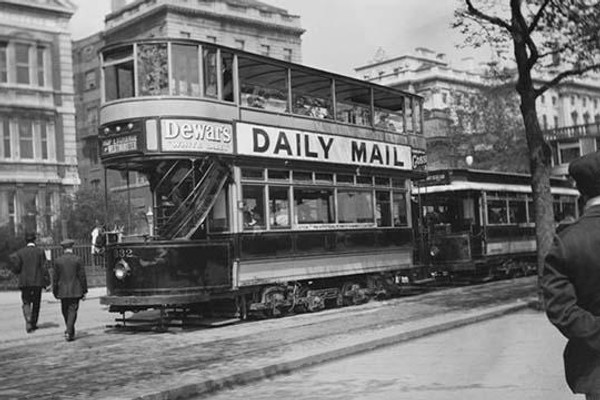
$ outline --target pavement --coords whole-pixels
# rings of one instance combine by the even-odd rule
[[[105,327],[114,317],[99,305],[97,298],[104,292],[101,288],[91,291],[85,303],[90,314],[78,321],[78,339],[69,343],[62,341],[62,317],[49,313],[53,303],[42,304],[42,311],[48,310],[42,322],[50,326],[32,334],[16,333],[19,337],[11,338],[5,316],[1,314],[3,323],[0,331],[0,399],[162,399],[181,399],[211,393],[222,388],[248,383],[343,357],[360,353],[522,310],[535,304],[535,276],[516,280],[496,282],[485,285],[449,289],[424,295],[369,303],[364,305],[239,324],[216,328],[172,329],[165,333],[150,331],[134,332]],[[0,310],[20,308],[18,292],[0,293]],[[24,332],[21,316],[16,330]]]

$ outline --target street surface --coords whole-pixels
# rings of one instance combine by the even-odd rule
[[[562,363],[562,351],[566,341],[548,322],[544,314],[533,309],[447,331],[371,352],[334,361],[261,382],[232,389],[210,396],[199,396],[194,399],[227,400],[315,399],[326,400],[449,400],[504,400],[508,399],[529,400],[562,400],[576,397],[571,394],[565,382]]]
[[[448,289],[419,296],[401,298],[309,314],[238,324],[216,328],[171,329],[167,333],[126,331],[104,328],[108,324],[113,324],[115,315],[106,312],[92,292],[82,305],[77,325],[77,340],[66,343],[61,335],[64,329],[58,303],[52,301],[49,293],[45,293],[40,322],[42,329],[28,336],[24,331],[18,292],[0,293],[2,320],[0,330],[0,399],[138,399],[156,399],[183,398],[269,377],[326,361],[425,335],[524,308],[535,294],[535,276],[522,279],[497,282],[484,285]]]

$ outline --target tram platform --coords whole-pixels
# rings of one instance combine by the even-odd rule
[[[365,305],[238,324],[214,328],[171,329],[165,333],[130,331],[106,328],[107,312],[94,297],[86,301],[88,307],[79,317],[77,339],[73,342],[64,342],[61,333],[62,324],[54,310],[59,304],[42,303],[41,325],[52,325],[33,334],[0,341],[0,399],[178,399],[210,393],[220,388],[246,383],[346,356],[405,341],[518,311],[535,304],[535,277],[496,282],[481,285],[446,289],[422,295],[369,303]],[[2,320],[20,318],[19,298],[2,295],[0,306]],[[0,337],[7,335],[6,329],[22,329],[12,324],[0,324]]]

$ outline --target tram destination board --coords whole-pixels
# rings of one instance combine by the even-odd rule
[[[102,139],[102,155],[110,155],[123,153],[135,151],[139,150],[138,147],[138,139],[137,135],[128,135],[126,136],[114,137]]]

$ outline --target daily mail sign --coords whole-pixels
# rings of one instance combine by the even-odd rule
[[[330,135],[242,123],[238,123],[236,127],[237,149],[238,154],[264,157],[314,161],[362,166],[383,167],[405,170],[412,170],[412,161],[411,148],[407,146],[362,139]]]

